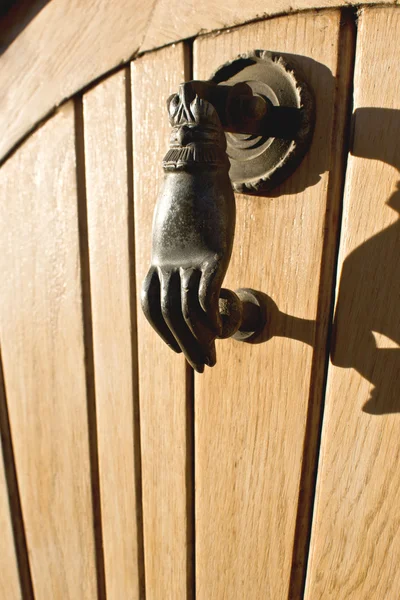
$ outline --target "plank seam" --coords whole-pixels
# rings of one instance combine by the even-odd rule
[[[186,385],[186,468],[185,473],[186,483],[186,507],[187,515],[186,519],[187,553],[186,557],[187,577],[187,600],[195,600],[196,596],[196,516],[195,473],[196,468],[195,459],[195,382],[194,371],[186,361],[186,369],[185,373]],[[186,41],[184,48],[184,73],[186,81],[193,79],[193,39]]]
[[[81,272],[82,312],[85,356],[85,369],[89,450],[93,519],[98,600],[106,600],[105,569],[102,526],[99,464],[97,430],[96,399],[94,371],[93,335],[92,326],[92,311],[90,277],[86,187],[84,141],[83,107],[81,94],[74,99],[76,167],[77,198],[78,208],[79,249]]]
[[[332,126],[333,133],[331,142],[332,172],[336,171],[340,174],[329,182],[323,249],[322,253],[314,349],[312,364],[309,400],[303,451],[303,461],[300,482],[297,514],[288,600],[296,600],[304,597],[311,538],[312,524],[315,500],[321,439],[332,331],[338,256],[339,251],[344,189],[351,136],[351,118],[353,107],[353,86],[357,29],[357,7],[342,8],[339,38],[337,64],[337,83],[334,119]],[[343,91],[347,95],[344,112],[343,135],[337,125],[337,99]],[[347,67],[345,52],[350,53]],[[336,231],[334,226],[335,220],[335,210],[337,222]]]
[[[187,362],[185,375],[186,381],[186,468],[185,472],[186,486],[186,498],[187,516],[186,520],[187,552],[186,560],[187,570],[187,600],[195,600],[196,596],[196,546],[195,507],[195,421],[194,400],[195,402],[194,388],[195,382],[193,370]]]
[[[142,478],[142,465],[140,421],[139,382],[137,320],[136,285],[136,263],[134,225],[134,175],[133,152],[133,128],[132,109],[131,74],[129,64],[125,69],[126,118],[127,177],[128,192],[127,196],[128,208],[127,214],[128,225],[129,269],[131,332],[132,378],[133,385],[134,451],[136,498],[137,540],[138,554],[139,596],[142,600],[146,598],[144,546],[143,503]]]
[[[8,411],[6,390],[1,351],[0,352],[0,433],[4,464],[4,468],[8,495],[10,515],[13,533],[21,592],[23,600],[34,600],[34,593],[24,521],[20,494],[12,438],[11,428]]]

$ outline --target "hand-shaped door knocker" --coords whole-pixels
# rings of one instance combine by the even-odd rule
[[[172,131],[169,150],[163,160],[165,179],[154,213],[151,266],[142,287],[142,308],[149,322],[168,345],[177,352],[183,351],[188,361],[196,371],[203,372],[204,365],[213,366],[216,362],[215,339],[232,336],[243,341],[255,341],[265,327],[267,320],[266,307],[261,294],[249,289],[241,289],[234,292],[221,288],[231,257],[235,226],[235,190],[255,194],[268,192],[291,173],[304,156],[312,137],[314,108],[311,94],[293,66],[289,67],[282,57],[261,51],[255,51],[242,56],[220,68],[209,82],[194,81],[180,85],[179,93],[170,96],[167,105]]]

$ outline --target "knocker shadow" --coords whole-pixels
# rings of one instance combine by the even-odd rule
[[[378,212],[395,211],[397,220],[353,250],[345,259],[340,277],[337,303],[335,315],[332,354],[332,363],[340,367],[353,368],[375,386],[371,395],[363,407],[363,411],[373,414],[395,413],[400,411],[400,254],[400,197],[399,174],[394,172],[392,192],[388,198],[380,198],[380,182],[376,180],[376,204],[372,208]],[[356,135],[353,146],[353,155],[386,163],[400,171],[400,111],[396,110],[373,108],[362,108],[355,111],[354,118]]]
[[[340,368],[354,369],[374,386],[371,394],[363,406],[363,411],[372,414],[400,413],[400,218],[400,187],[399,174],[394,172],[392,192],[388,198],[380,197],[380,186],[375,177],[375,198],[373,207],[366,206],[366,210],[397,212],[397,219],[384,229],[362,243],[345,258],[338,282],[338,292],[334,318],[331,357],[332,363]],[[400,171],[400,110],[373,108],[359,108],[353,114],[353,128],[356,132],[351,153],[356,156],[386,163]],[[270,328],[268,337],[275,335],[293,338],[313,345],[314,322],[283,314],[269,298],[268,303],[270,316],[266,329]],[[385,170],[385,181],[387,185],[387,170]],[[342,245],[347,240],[342,236]]]

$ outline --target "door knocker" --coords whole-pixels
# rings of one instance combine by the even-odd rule
[[[172,130],[169,149],[163,160],[165,179],[154,213],[151,266],[142,288],[142,308],[149,322],[166,343],[177,352],[183,351],[188,361],[196,371],[203,372],[204,365],[213,366],[216,362],[215,338],[233,337],[243,341],[254,342],[266,326],[267,316],[263,295],[251,289],[240,289],[235,292],[221,288],[231,257],[235,226],[235,191],[251,194],[266,194],[289,176],[301,161],[311,142],[314,123],[314,104],[312,95],[297,70],[282,57],[265,51],[252,51],[221,67],[209,81],[193,81],[181,84],[179,91],[168,99],[167,106]]]

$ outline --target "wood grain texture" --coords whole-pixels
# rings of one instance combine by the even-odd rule
[[[131,108],[126,86],[131,87],[125,71],[120,71],[83,96],[88,228],[96,399],[101,499],[107,599],[138,599],[143,597],[142,532],[140,486],[140,446],[138,416],[136,325],[136,314],[131,314],[131,289],[130,272],[133,259],[130,234],[132,210],[132,172],[128,165],[132,162],[130,138],[131,123],[127,116]]]
[[[0,538],[0,597],[5,599],[18,600],[21,596],[15,545],[14,543],[9,502],[7,488],[2,449],[0,443],[0,529],[1,533]]]
[[[138,50],[144,37],[145,28],[155,0],[145,2],[138,0],[118,0],[111,3],[104,0],[51,0],[33,19],[1,56],[0,65],[0,157],[4,156],[20,138],[55,107],[92,81],[118,65],[129,60]]]
[[[400,399],[400,339],[399,318],[400,282],[399,258],[400,242],[400,195],[398,182],[400,166],[400,77],[398,67],[398,41],[400,34],[400,9],[365,9],[360,16],[357,43],[354,95],[354,141],[347,171],[338,276],[333,355],[329,370],[315,511],[306,592],[306,599],[381,600],[398,600],[400,585],[399,565],[400,556],[400,477],[399,473]]]
[[[237,226],[233,255],[224,287],[251,287],[271,295],[281,311],[280,335],[261,345],[249,345],[230,340],[220,342],[217,349],[218,365],[195,379],[196,420],[196,587],[198,600],[300,598],[304,555],[293,547],[305,542],[295,539],[297,518],[309,518],[305,507],[299,507],[299,493],[310,495],[309,481],[302,478],[302,466],[310,444],[315,447],[326,357],[327,313],[331,292],[328,284],[333,272],[333,246],[325,242],[336,234],[342,175],[340,163],[351,57],[350,36],[343,36],[340,11],[329,12],[300,14],[247,26],[228,33],[197,40],[194,45],[194,77],[205,78],[220,64],[251,48],[264,48],[296,55],[290,58],[301,67],[316,96],[317,120],[312,148],[299,169],[278,191],[274,198],[237,195]],[[301,336],[294,323],[301,324]]]
[[[182,355],[175,355],[150,327],[140,308],[140,292],[144,278],[150,265],[152,220],[155,204],[163,179],[161,161],[167,149],[170,132],[165,100],[186,78],[186,54],[184,45],[180,44],[137,59],[132,66],[132,85],[135,177],[134,181],[136,280],[138,299],[138,342],[143,501],[146,595],[147,600],[184,599],[192,597],[192,547],[189,498],[188,464],[193,458],[187,453],[190,436],[186,426],[190,402],[186,387],[186,365]]]
[[[252,20],[269,18],[274,16],[312,9],[339,7],[345,3],[335,0],[256,0],[250,3],[232,0],[222,3],[206,0],[199,2],[195,0],[186,0],[182,2],[175,0],[157,0],[151,15],[140,51],[147,51],[153,48],[184,38],[192,37],[216,30],[221,30],[248,22]],[[362,4],[376,3],[376,0],[367,0]],[[357,4],[351,0],[346,5]]]
[[[4,532],[3,546],[0,555],[4,562],[2,566],[0,577],[2,581],[0,587],[9,588],[10,597],[18,597],[27,600],[33,600],[34,596],[31,572],[20,496],[10,424],[3,370],[3,363],[0,351],[0,419],[1,455],[2,462],[1,467],[1,482],[0,486],[2,497],[0,501],[1,507],[1,527],[0,531]],[[18,593],[11,594],[11,589],[18,590]]]
[[[68,103],[55,117],[33,135],[15,155],[1,168],[0,270],[7,285],[3,291],[0,306],[0,332],[3,348],[4,376],[21,500],[35,596],[38,600],[52,598],[59,600],[97,597],[89,451],[82,296],[79,245],[74,122],[74,107]]]
[[[200,2],[193,0],[114,0],[110,2],[103,0],[51,0],[21,32],[0,57],[0,161],[39,122],[55,107],[78,91],[123,62],[127,61],[139,51],[145,51],[207,32],[233,26],[256,19],[302,10],[347,5],[358,5],[357,0],[344,1],[340,0],[255,0],[251,3],[234,0],[220,3],[209,0]],[[376,3],[395,3],[395,0],[366,0],[361,4]]]

